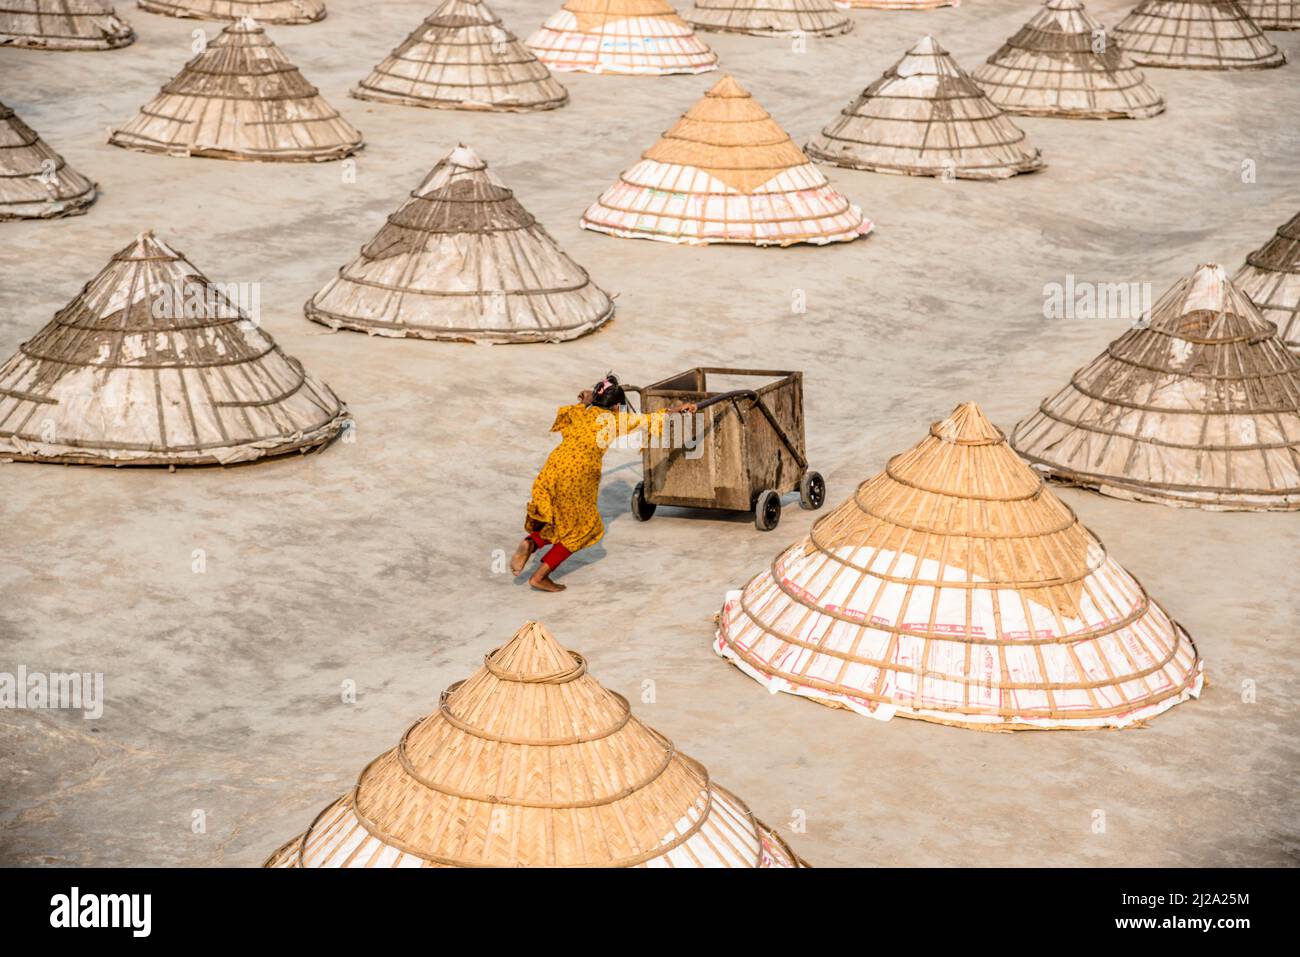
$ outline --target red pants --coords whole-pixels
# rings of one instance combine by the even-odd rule
[[[572,554],[569,549],[559,543],[549,543],[544,539],[536,532],[531,532],[528,536],[538,549],[543,548],[550,544],[550,548],[541,561],[553,571]]]

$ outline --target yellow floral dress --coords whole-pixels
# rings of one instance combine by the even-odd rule
[[[613,441],[644,427],[655,435],[663,429],[664,410],[648,414],[622,412],[618,413],[579,403],[559,408],[551,431],[561,433],[562,441],[550,454],[533,484],[525,525],[525,532],[537,532],[546,541],[561,544],[572,553],[600,541],[605,530],[598,509],[598,495],[604,455]]]

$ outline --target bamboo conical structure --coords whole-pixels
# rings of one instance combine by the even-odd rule
[[[367,764],[352,791],[323,810],[304,833],[283,845],[265,863],[271,867],[797,867],[806,865],[734,795],[711,780],[706,769],[632,714],[628,700],[602,687],[588,672],[586,659],[561,647],[545,626],[529,621],[503,646],[485,657],[483,668],[444,691],[437,710],[409,727],[396,747]]]
[[[728,593],[713,650],[774,692],[783,691],[883,720],[901,716],[984,730],[1116,728],[1136,725],[1201,692],[1202,666],[1191,638],[1015,454],[974,403],[959,406],[911,450],[891,458],[883,472],[863,483],[852,497],[814,524],[808,536],[788,548],[741,590]]]
[[[563,341],[594,331],[614,314],[613,302],[561,248],[474,152],[462,144],[444,157],[352,262],[306,304],[306,317],[326,325],[386,336],[490,342]]]
[[[176,17],[209,20],[235,20],[251,18],[262,24],[283,25],[307,24],[323,20],[327,14],[324,0],[137,0],[139,8],[153,13]]]
[[[1236,0],[1144,0],[1115,26],[1113,32],[1126,53],[1138,64],[1153,67],[1214,70],[1252,70],[1279,67],[1286,63],[1286,55],[1269,40]]]
[[[1300,0],[1243,0],[1242,5],[1247,14],[1261,29],[1282,31],[1300,29]]]
[[[1029,143],[1025,133],[998,107],[932,37],[926,36],[865,90],[805,148],[812,159],[850,168],[881,172],[985,180],[1003,179],[1045,167],[1040,151]]]
[[[9,46],[49,50],[103,50],[121,48],[135,41],[136,36],[129,23],[117,17],[113,5],[103,0],[0,0],[0,47]]]
[[[231,464],[323,446],[342,431],[350,416],[334,393],[283,351],[239,307],[221,286],[212,283],[178,252],[146,232],[116,254],[65,308],[0,368],[0,458],[89,465],[188,465]]]
[[[873,224],[831,185],[772,117],[731,76],[724,76],[676,124],[585,211],[581,226],[617,236],[687,244],[742,243],[759,245],[822,244],[856,239],[869,233]]]
[[[41,219],[83,214],[96,198],[96,184],[72,168],[6,105],[0,102],[0,221],[23,219]]]
[[[1274,323],[1287,347],[1300,353],[1300,213],[1277,230],[1275,236],[1261,248],[1249,254],[1242,266],[1232,278],[1232,283],[1257,306],[1265,319]]]
[[[553,15],[526,41],[545,64],[555,71],[646,75],[693,74],[716,69],[717,56],[694,32],[667,0],[566,0],[562,8]]]
[[[109,143],[125,148],[169,155],[252,161],[324,161],[342,159],[363,147],[361,134],[332,108],[255,22],[246,19],[229,24],[142,108],[140,114],[110,136]]]
[[[1102,25],[1088,14],[1081,0],[1047,0],[1043,7],[991,57],[974,71],[973,77],[995,103],[1009,112],[1023,115],[1094,119],[1151,117],[1165,111],[1165,99],[1147,83],[1143,74],[1119,45],[1107,37]]]
[[[922,11],[936,9],[950,6],[955,7],[960,5],[960,0],[850,0],[849,5],[852,9],[870,9],[904,11]]]
[[[1300,359],[1277,337],[1277,330],[1216,265],[1204,265],[1174,285],[1152,309],[1149,324],[1127,331],[1014,430],[1012,443],[1021,456],[1050,477],[1124,499],[1215,510],[1300,510]]]
[[[831,0],[695,0],[695,5],[683,18],[695,28],[707,31],[735,33],[757,36],[834,36],[851,32],[854,23],[846,11],[848,6]]]
[[[360,99],[432,108],[515,112],[552,109],[568,103],[568,94],[541,61],[504,26],[498,15],[481,0],[443,0],[436,10],[350,93]]]

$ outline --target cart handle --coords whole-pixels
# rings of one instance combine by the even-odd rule
[[[756,392],[752,390],[735,390],[717,394],[695,403],[697,411],[721,402],[741,398],[747,398],[759,403],[759,398]],[[624,393],[635,392],[639,400],[643,400],[643,387],[631,385],[622,385]]]
[[[723,401],[739,398],[748,398],[760,404],[758,394],[752,390],[733,390],[708,397],[695,404],[698,411]]]
[[[806,458],[795,445],[767,406],[754,390],[731,390],[711,396],[696,403],[697,411],[724,401],[732,401],[742,398],[749,398],[762,413],[801,469],[806,470],[808,464]],[[639,399],[643,399],[643,389],[637,386],[623,385],[625,393],[631,391],[637,393]]]

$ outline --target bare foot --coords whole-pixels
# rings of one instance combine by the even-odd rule
[[[536,546],[530,537],[525,537],[517,548],[511,559],[510,566],[512,572],[516,577],[522,572],[530,557],[536,550]]]
[[[567,586],[551,581],[550,576],[552,569],[543,563],[529,579],[530,586],[538,590],[549,592],[560,592],[565,590]]]

